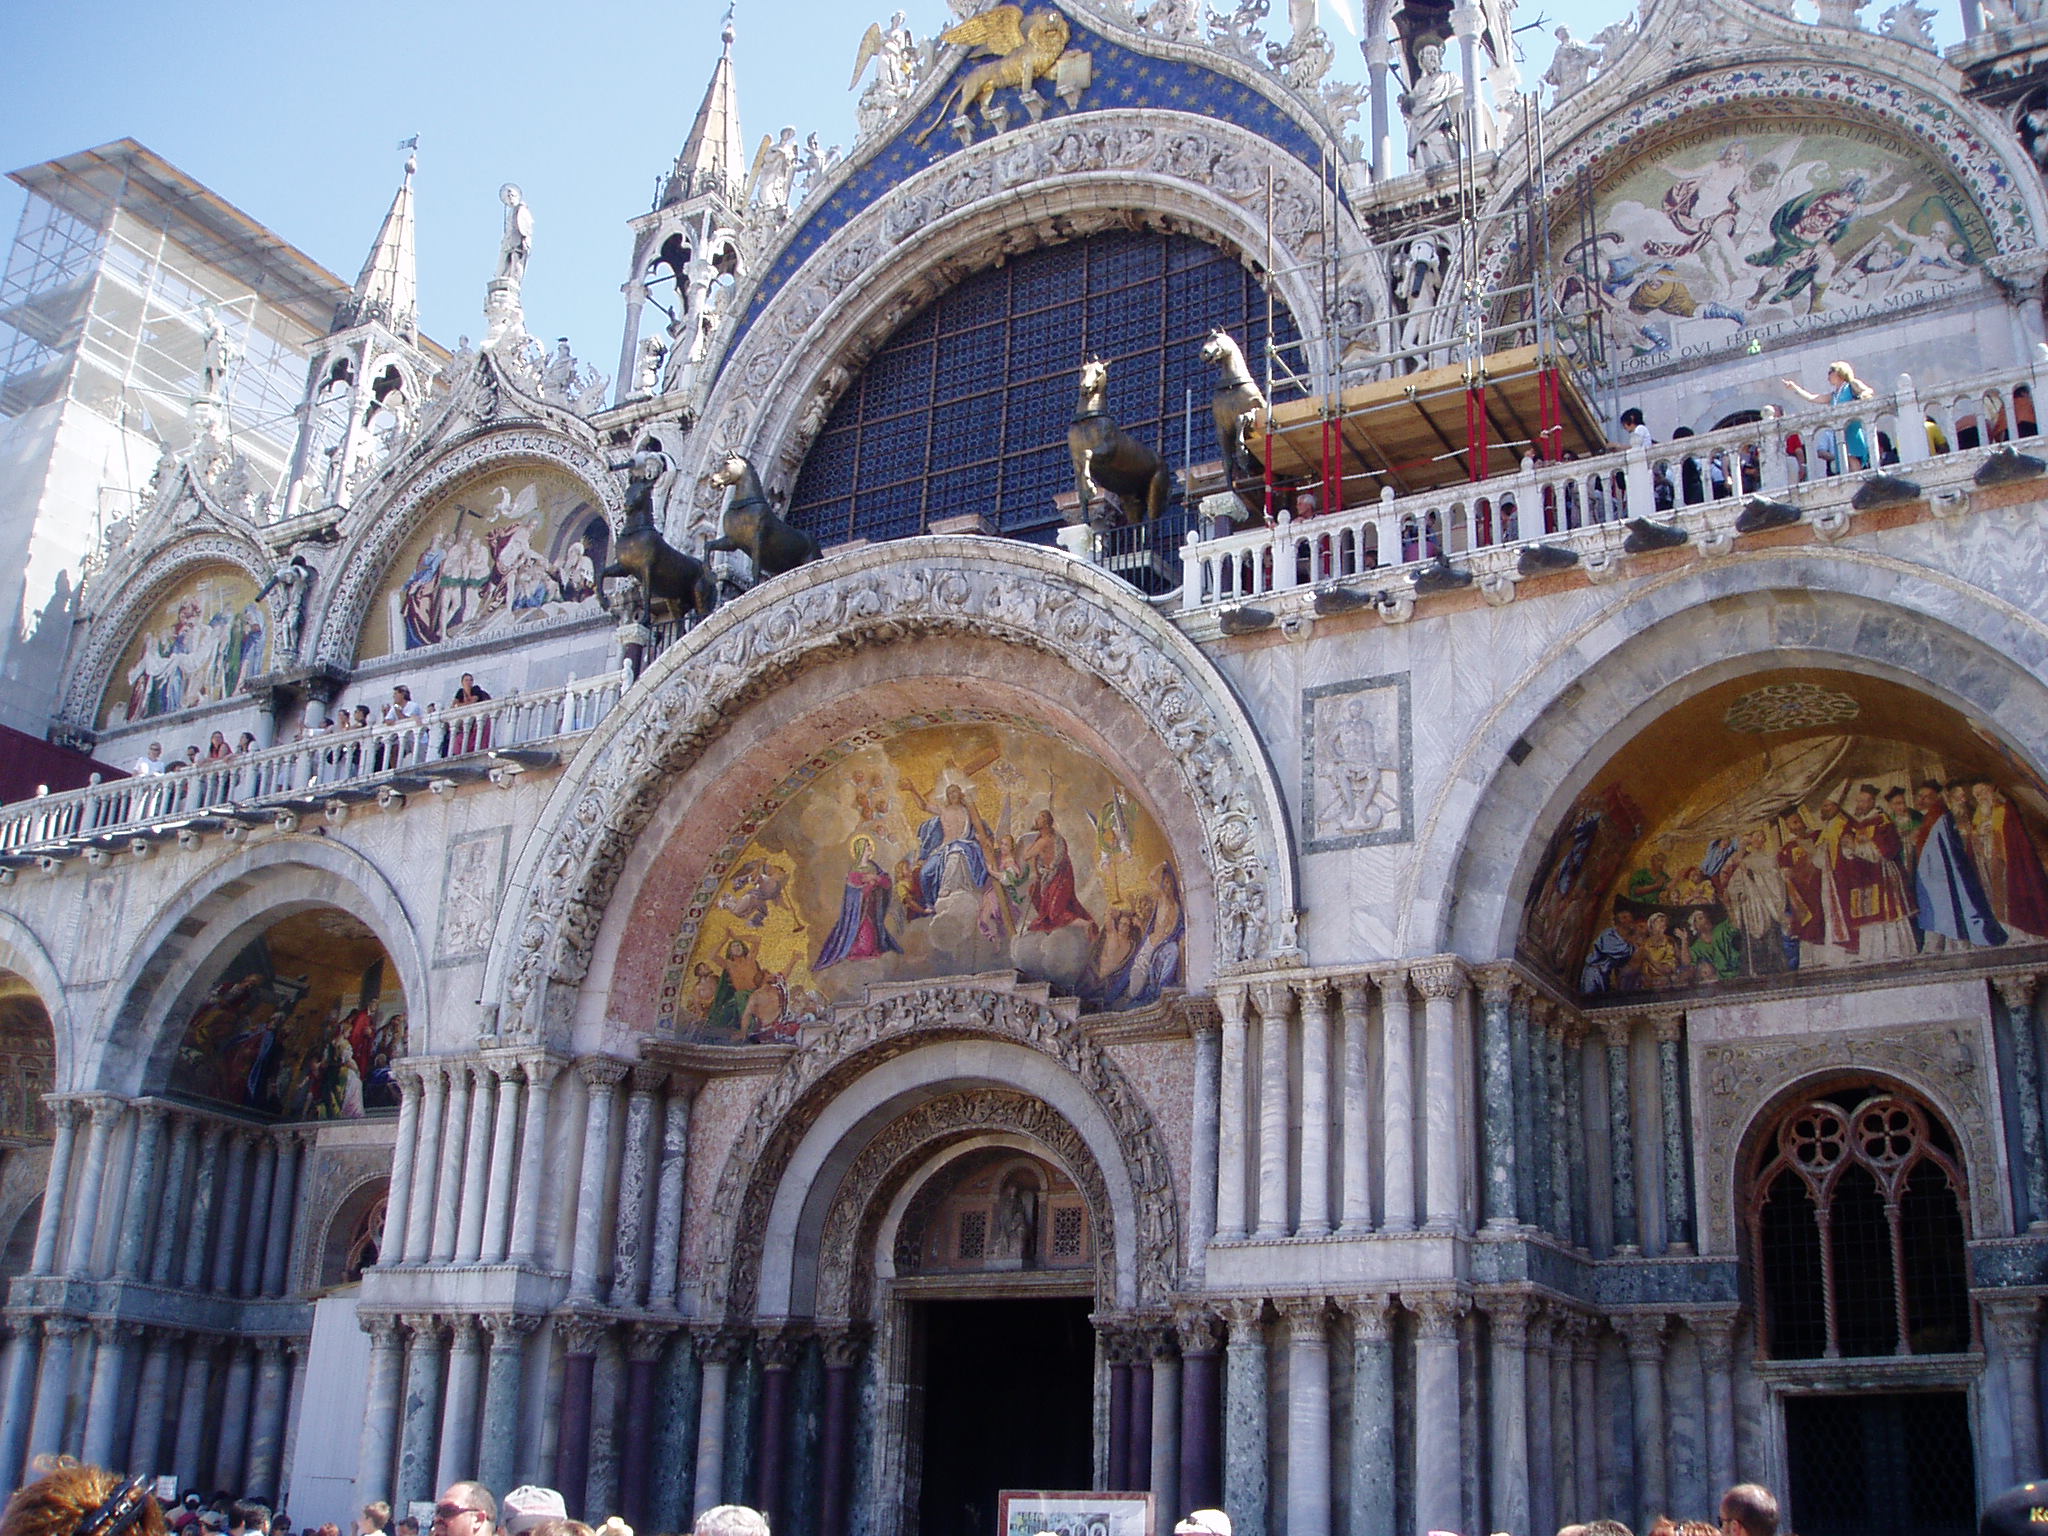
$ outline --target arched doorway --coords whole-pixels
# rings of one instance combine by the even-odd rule
[[[52,1116],[43,1096],[54,1087],[55,1047],[51,1017],[31,982],[14,972],[0,968],[0,1285],[29,1270],[48,1167],[48,1149],[52,1136]]]

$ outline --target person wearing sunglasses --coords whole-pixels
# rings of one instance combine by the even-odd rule
[[[432,1536],[496,1536],[498,1509],[494,1496],[479,1483],[462,1481],[450,1484],[437,1500],[432,1525]]]

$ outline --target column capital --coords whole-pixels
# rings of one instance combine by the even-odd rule
[[[1467,983],[1468,974],[1463,962],[1452,956],[1429,959],[1410,968],[1410,975],[1417,989],[1426,999],[1439,1001],[1455,998]]]
[[[520,1065],[529,1087],[535,1089],[547,1089],[560,1073],[564,1064],[559,1058],[544,1054],[526,1056],[521,1059]]]
[[[1291,1339],[1302,1341],[1322,1341],[1326,1339],[1329,1308],[1329,1298],[1322,1295],[1277,1297],[1274,1304],[1287,1328]]]
[[[1482,1002],[1489,1008],[1506,1008],[1522,985],[1511,968],[1503,966],[1489,966],[1473,973]]]
[[[1997,974],[1991,978],[2008,1010],[2015,1013],[2023,1013],[2030,1009],[2037,993],[2040,977],[2038,972],[2022,971]]]
[[[1524,1293],[1501,1293],[1482,1296],[1481,1304],[1496,1342],[1513,1347],[1523,1347],[1528,1343],[1530,1324],[1537,1310],[1535,1299]]]
[[[423,1084],[423,1074],[419,1065],[412,1058],[403,1058],[392,1063],[390,1069],[402,1092],[418,1092]]]
[[[1148,1320],[1140,1330],[1140,1348],[1155,1363],[1178,1359],[1179,1351],[1178,1334],[1171,1319],[1162,1317]]]
[[[397,1314],[377,1312],[357,1312],[357,1325],[371,1336],[372,1347],[389,1346],[397,1343],[402,1323]]]
[[[630,1090],[633,1095],[651,1097],[662,1092],[667,1084],[669,1073],[666,1067],[655,1063],[642,1061],[630,1067]]]
[[[1223,1322],[1204,1305],[1183,1303],[1175,1306],[1173,1323],[1183,1355],[1213,1353],[1223,1345]]]
[[[118,1120],[127,1107],[126,1101],[111,1095],[97,1095],[86,1101],[91,1122],[95,1130],[110,1129]]]
[[[496,1351],[514,1351],[522,1347],[524,1339],[536,1331],[543,1319],[539,1315],[514,1313],[489,1312],[478,1315],[477,1321],[491,1336],[491,1350]]]
[[[1128,1318],[1116,1316],[1093,1319],[1104,1359],[1109,1365],[1129,1365],[1136,1357],[1134,1331]]]
[[[451,1319],[453,1338],[452,1348],[457,1352],[476,1353],[482,1350],[482,1332],[477,1316],[470,1314],[458,1314]]]
[[[1220,1299],[1219,1304],[1229,1322],[1231,1340],[1234,1344],[1243,1336],[1257,1334],[1263,1327],[1265,1304],[1264,1297],[1230,1297]]]
[[[140,1121],[146,1124],[167,1119],[171,1113],[170,1107],[161,1100],[144,1098],[134,1102],[133,1107]]]
[[[1385,1293],[1340,1297],[1335,1305],[1351,1319],[1356,1340],[1373,1343],[1385,1343],[1391,1341],[1394,1310],[1393,1298]]]
[[[1295,989],[1292,983],[1276,981],[1265,981],[1252,984],[1252,993],[1261,1020],[1285,1022],[1292,1014],[1295,1001]]]
[[[99,1318],[91,1321],[90,1327],[99,1345],[106,1346],[123,1341],[131,1341],[141,1337],[144,1331],[143,1324],[117,1319]]]
[[[1401,1293],[1402,1304],[1417,1318],[1418,1337],[1426,1339],[1452,1339],[1456,1336],[1458,1320],[1472,1307],[1470,1297],[1457,1291],[1439,1290]]]
[[[1297,985],[1297,999],[1304,1023],[1313,1026],[1327,1025],[1330,1014],[1328,988],[1323,981],[1311,979]]]
[[[1600,1020],[1598,1025],[1608,1050],[1625,1050],[1629,1046],[1633,1031],[1633,1022],[1626,1018],[1609,1017]]]
[[[493,1062],[480,1057],[469,1060],[465,1065],[474,1091],[488,1094],[494,1087],[498,1069]]]
[[[580,1314],[562,1314],[555,1318],[556,1331],[562,1336],[565,1355],[593,1355],[612,1324],[612,1319]]]
[[[691,1342],[702,1364],[729,1366],[739,1358],[745,1347],[746,1335],[742,1329],[729,1324],[699,1325],[691,1329]]]
[[[74,1129],[85,1116],[86,1108],[82,1101],[71,1096],[52,1093],[43,1095],[44,1102],[51,1110],[54,1127]]]
[[[1654,1038],[1659,1044],[1679,1044],[1683,1038],[1685,1017],[1682,1011],[1652,1013],[1648,1018]]]
[[[1368,977],[1349,977],[1337,983],[1337,992],[1341,1009],[1346,1015],[1363,1012],[1369,1005],[1371,981]]]
[[[1986,1319],[1990,1324],[2002,1347],[2009,1353],[2031,1350],[2037,1343],[2041,1333],[2040,1299],[2034,1296],[2007,1296],[1980,1293],[1979,1298]]]
[[[1661,1361],[1669,1319],[1661,1312],[1618,1314],[1611,1321],[1625,1341],[1629,1357],[1633,1362]]]
[[[41,1325],[44,1337],[74,1340],[86,1332],[89,1323],[84,1319],[60,1314],[41,1318]]]
[[[1558,1027],[1561,1038],[1566,1048],[1574,1050],[1580,1048],[1589,1035],[1590,1027],[1582,1015],[1570,1010],[1561,1010]]]
[[[1740,1320],[1739,1310],[1731,1308],[1681,1313],[1682,1319],[1696,1338],[1704,1365],[1711,1370],[1726,1370],[1732,1365],[1734,1335]]]
[[[658,1360],[669,1341],[678,1331],[678,1325],[670,1323],[636,1322],[628,1328],[626,1336],[626,1349],[629,1361],[647,1363]]]
[[[1226,1028],[1241,1029],[1247,1025],[1247,989],[1242,985],[1231,985],[1219,989],[1216,994],[1221,1024]]]
[[[829,1369],[847,1369],[858,1365],[868,1345],[869,1333],[867,1325],[862,1323],[830,1324],[819,1329],[818,1333],[824,1365]]]
[[[1394,992],[1405,993],[1411,979],[1408,967],[1398,965],[1375,970],[1370,973],[1371,981],[1383,995]]]
[[[276,1335],[257,1336],[253,1343],[261,1365],[270,1366],[290,1349],[295,1342]]]
[[[1560,1320],[1551,1307],[1538,1303],[1533,1309],[1528,1326],[1528,1335],[1531,1346],[1537,1349],[1547,1351],[1559,1334]]]
[[[804,1326],[798,1323],[779,1323],[763,1327],[757,1334],[756,1350],[764,1370],[790,1370],[799,1363],[807,1336]]]
[[[449,1087],[446,1065],[443,1061],[432,1058],[423,1058],[416,1061],[413,1069],[417,1074],[424,1091],[431,1097],[445,1097]]]
[[[408,1331],[414,1344],[437,1343],[446,1326],[441,1315],[430,1313],[408,1313],[400,1315],[399,1322]]]
[[[576,1063],[576,1070],[585,1083],[593,1089],[614,1087],[626,1077],[630,1069],[630,1064],[617,1058],[599,1055],[580,1058]]]

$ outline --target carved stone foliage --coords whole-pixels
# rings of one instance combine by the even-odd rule
[[[1114,1306],[1115,1242],[1107,1184],[1084,1140],[1067,1120],[1042,1101],[1020,1093],[983,1088],[925,1102],[889,1125],[861,1151],[840,1181],[819,1243],[817,1316],[831,1318],[865,1316],[871,1302],[872,1253],[880,1225],[895,1190],[920,1165],[946,1144],[997,1131],[1025,1135],[1045,1147],[1073,1177],[1087,1200],[1096,1258],[1099,1305]],[[1141,1193],[1140,1201],[1172,1203],[1171,1189]],[[1157,1277],[1159,1287],[1171,1287],[1171,1250],[1165,1256],[1168,1272]]]
[[[541,460],[561,467],[591,486],[615,526],[623,517],[623,496],[594,442],[580,442],[554,431],[528,424],[482,431],[446,449],[387,502],[358,502],[349,517],[356,538],[339,563],[338,574],[327,590],[320,618],[314,660],[347,667],[353,660],[368,607],[392,559],[443,490],[476,471],[502,461]]]
[[[705,1300],[710,1313],[743,1316],[754,1306],[769,1213],[786,1165],[812,1123],[840,1090],[888,1059],[928,1044],[960,1037],[994,1038],[1025,1046],[1055,1059],[1094,1097],[1114,1128],[1134,1193],[1139,1303],[1162,1304],[1172,1291],[1179,1234],[1168,1160],[1144,1101],[1072,1016],[1027,996],[944,984],[906,989],[844,1014],[819,1039],[793,1054],[759,1100],[728,1158],[711,1206],[707,1253],[728,1256],[707,1265]],[[1101,1251],[1113,1255],[1113,1225],[1099,1168],[1085,1181],[1094,1163],[1071,1126],[1043,1105],[999,1107],[990,1101],[986,1115],[1014,1115],[1016,1128],[1047,1142],[1089,1194]],[[975,1095],[959,1095],[928,1124],[921,1110],[905,1118],[900,1137],[923,1142],[942,1135],[948,1115],[972,1123]],[[893,1127],[855,1167],[874,1186],[902,1159]],[[850,1267],[859,1229],[826,1229],[824,1266]],[[849,1223],[865,1216],[861,1201],[841,1195]]]
[[[113,670],[138,623],[176,578],[199,567],[224,563],[241,567],[260,588],[270,575],[269,561],[253,537],[225,531],[180,538],[134,568],[112,563],[96,585],[109,599],[107,607],[92,617],[90,636],[74,663],[64,697],[63,718],[91,727]]]
[[[700,416],[711,430],[697,434],[681,483],[697,487],[692,517],[709,518],[721,494],[704,480],[729,445],[747,445],[753,461],[787,475],[801,459],[801,446],[822,422],[854,363],[942,289],[1010,252],[1022,226],[1032,230],[1024,245],[1085,232],[1069,224],[1093,212],[1124,215],[1134,179],[1148,183],[1143,201],[1160,215],[1182,220],[1191,231],[1252,251],[1265,237],[1269,171],[1276,272],[1302,272],[1322,247],[1325,220],[1316,172],[1270,142],[1230,123],[1152,111],[1111,111],[1059,117],[1015,129],[943,159],[832,233],[772,298],[723,361]],[[1376,266],[1354,276],[1355,295],[1373,315],[1387,312],[1385,274]],[[1302,326],[1310,328],[1321,307],[1310,293],[1289,291],[1286,277],[1277,280]],[[751,307],[743,297],[728,309],[737,318]],[[713,346],[729,345],[730,328]]]
[[[502,977],[506,1029],[533,1032],[567,1016],[570,987],[584,978],[595,936],[627,854],[673,777],[684,770],[750,701],[803,671],[873,645],[900,643],[929,635],[967,634],[1038,649],[1106,683],[1134,710],[1178,770],[1202,831],[1204,857],[1216,889],[1216,957],[1219,967],[1265,958],[1286,927],[1269,928],[1268,914],[1294,911],[1295,873],[1285,814],[1247,719],[1209,663],[1178,631],[1088,568],[1025,545],[935,540],[896,542],[788,574],[711,616],[651,669],[632,704],[613,712],[583,751],[521,861],[525,902],[501,920],[494,974]]]
[[[1697,1056],[1701,1123],[1696,1143],[1717,1161],[1705,1171],[1702,1199],[1706,1214],[1709,1253],[1736,1251],[1736,1198],[1747,1168],[1728,1166],[1724,1159],[1741,1156],[1744,1129],[1789,1087],[1820,1073],[1864,1072],[1898,1079],[1923,1093],[1947,1121],[1962,1150],[1973,1231],[1982,1234],[2004,1230],[1997,1172],[2001,1165],[1992,1129],[2000,1121],[1980,1040],[1955,1026],[1909,1026],[1855,1033],[1751,1039],[1708,1045]]]

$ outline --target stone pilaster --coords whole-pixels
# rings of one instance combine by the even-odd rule
[[[408,1265],[426,1262],[433,1248],[434,1223],[444,1133],[450,1132],[447,1123],[448,1080],[443,1064],[437,1061],[422,1061],[417,1068],[422,1086],[417,1143],[413,1161],[411,1189],[407,1204],[407,1224],[402,1261]]]
[[[422,1083],[418,1069],[409,1061],[394,1062],[392,1070],[400,1098],[385,1222],[378,1248],[380,1266],[395,1267],[404,1257],[420,1122]]]
[[[2022,1218],[2030,1231],[2048,1231],[2048,1137],[2044,1137],[2040,1056],[2032,1014],[2039,979],[2029,972],[1995,976],[1994,986],[2001,999],[2014,1062],[2014,1097],[2017,1101],[2021,1154],[2020,1174]]]
[[[1337,1304],[1351,1318],[1353,1358],[1349,1498],[1352,1536],[1397,1536],[1396,1491],[1394,1364],[1392,1335],[1393,1307],[1389,1296],[1379,1294],[1344,1298]]]
[[[1349,1234],[1369,1231],[1373,1225],[1372,1184],[1372,1126],[1368,1052],[1369,992],[1365,982],[1354,980],[1343,983],[1339,989],[1341,1028],[1341,1211],[1339,1231]]]
[[[1451,1291],[1402,1292],[1402,1302],[1416,1317],[1414,1392],[1413,1481],[1416,1526],[1420,1531],[1464,1529],[1462,1478],[1464,1461],[1459,1362],[1459,1320],[1470,1304],[1464,1295]]]
[[[479,1261],[494,1265],[504,1263],[508,1257],[512,1207],[515,1184],[521,1099],[525,1088],[524,1072],[517,1063],[499,1062],[495,1071],[495,1106],[488,1182],[483,1202],[484,1215],[479,1247]]]
[[[1232,1515],[1234,1536],[1266,1536],[1268,1487],[1267,1368],[1263,1299],[1236,1297],[1222,1303],[1229,1321],[1224,1412],[1224,1506]]]
[[[84,1115],[83,1107],[71,1099],[46,1096],[45,1102],[51,1106],[54,1132],[44,1196],[33,1246],[30,1273],[38,1275],[54,1274],[58,1261],[57,1247],[68,1199],[78,1124]]]
[[[457,1225],[455,1262],[465,1265],[478,1264],[482,1255],[492,1145],[492,1120],[496,1094],[496,1079],[492,1068],[481,1060],[468,1065],[470,1096]]]
[[[514,1264],[540,1266],[539,1243],[541,1192],[545,1176],[548,1119],[553,1084],[562,1064],[548,1056],[527,1057],[522,1064],[527,1083],[509,1253]]]
[[[1247,1234],[1248,1222],[1246,1130],[1251,1114],[1248,1098],[1248,1025],[1245,990],[1241,987],[1227,986],[1218,990],[1218,1002],[1221,1014],[1219,1156],[1217,1188],[1217,1236],[1225,1240],[1241,1239]]]
[[[485,1313],[477,1319],[489,1335],[488,1366],[485,1384],[482,1425],[476,1476],[492,1489],[515,1487],[521,1463],[518,1454],[521,1418],[519,1410],[526,1342],[541,1320],[533,1315]]]
[[[667,1312],[675,1308],[679,1285],[678,1258],[681,1248],[687,1186],[689,1128],[694,1099],[700,1081],[695,1076],[672,1077],[664,1113],[655,1190],[655,1212],[647,1300],[649,1308]]]
[[[1298,1003],[1301,1022],[1301,1106],[1300,1161],[1298,1181],[1300,1208],[1296,1231],[1301,1235],[1325,1235],[1332,1230],[1329,1178],[1330,1087],[1331,1083],[1330,1016],[1327,990],[1320,982],[1307,982],[1300,986]]]
[[[1489,1528],[1517,1532],[1532,1529],[1528,1361],[1529,1323],[1535,1307],[1527,1295],[1507,1294],[1484,1297],[1482,1303],[1488,1322],[1491,1376],[1490,1406],[1491,1474]]]
[[[404,1343],[397,1318],[387,1314],[358,1314],[358,1323],[370,1335],[371,1347],[367,1378],[365,1413],[359,1442],[354,1501],[358,1507],[375,1499],[390,1502],[395,1491],[394,1466],[400,1427]]]
[[[1260,1019],[1258,1183],[1256,1233],[1260,1237],[1281,1237],[1290,1233],[1288,1148],[1290,1117],[1289,1070],[1289,1035],[1293,1004],[1293,990],[1284,984],[1267,982],[1252,989]]]
[[[1608,1141],[1614,1251],[1619,1254],[1634,1254],[1640,1251],[1635,1194],[1635,1160],[1632,1109],[1630,1049],[1631,1028],[1626,1020],[1608,1019],[1601,1026],[1606,1044],[1609,1112]]]
[[[1517,1058],[1526,1055],[1526,1049],[1517,1050],[1514,985],[1512,975],[1502,969],[1481,973],[1479,1064],[1481,1103],[1481,1154],[1484,1223],[1491,1229],[1512,1229],[1519,1224],[1518,1142],[1528,1144],[1520,1129],[1528,1120],[1526,1070],[1517,1071]]]
[[[1693,1252],[1694,1225],[1686,1134],[1686,1116],[1681,1084],[1680,1061],[1684,1022],[1682,1014],[1657,1015],[1652,1022],[1658,1052],[1660,1109],[1662,1124],[1662,1167],[1667,1250],[1681,1255]]]
[[[1411,974],[1425,1000],[1424,1137],[1424,1179],[1426,1226],[1433,1231],[1453,1231],[1459,1226],[1460,1146],[1456,1057],[1458,1000],[1466,988],[1464,968],[1453,959],[1437,959],[1413,968]]]
[[[1329,1536],[1332,1526],[1330,1369],[1328,1351],[1328,1301],[1324,1296],[1290,1297],[1276,1303],[1289,1334],[1287,1423],[1288,1427],[1286,1521],[1287,1536]]]
[[[613,1250],[612,1306],[625,1308],[641,1306],[646,1294],[646,1253],[643,1241],[651,1225],[653,1184],[649,1177],[654,1150],[655,1120],[661,1094],[666,1082],[666,1070],[645,1063],[631,1069],[624,1145],[618,1183]]]
[[[398,1461],[396,1506],[432,1498],[437,1490],[433,1482],[437,1470],[435,1445],[441,1417],[444,1375],[441,1318],[430,1315],[411,1315],[402,1320],[411,1332],[406,1351],[406,1376]]]
[[[167,1115],[166,1106],[151,1100],[136,1103],[137,1128],[114,1270],[117,1279],[135,1279],[141,1275],[151,1229],[151,1222],[160,1198],[159,1177]]]
[[[1395,969],[1374,976],[1380,991],[1383,1032],[1382,1134],[1384,1138],[1383,1173],[1383,1228],[1392,1231],[1410,1231],[1416,1226],[1416,1199],[1414,1109],[1415,1097],[1412,1008],[1407,971]]]
[[[439,1267],[454,1263],[457,1255],[465,1185],[466,1154],[471,1137],[470,1110],[472,1099],[471,1063],[455,1062],[446,1067],[447,1102],[435,1196],[429,1262]]]
[[[605,1208],[611,1146],[611,1127],[618,1086],[628,1071],[627,1063],[608,1057],[585,1057],[577,1063],[577,1070],[587,1086],[588,1098],[578,1185],[569,1301],[595,1302],[598,1298],[603,1260],[602,1214]]]
[[[1615,1318],[1615,1325],[1625,1340],[1630,1364],[1637,1485],[1636,1524],[1643,1528],[1668,1507],[1667,1437],[1663,1388],[1663,1372],[1667,1319],[1662,1313],[1630,1313]]]

